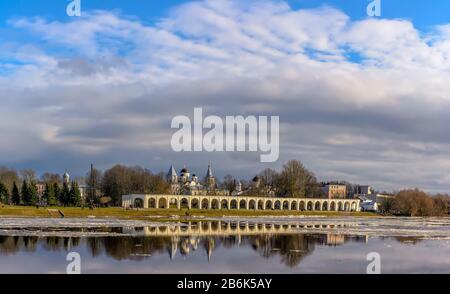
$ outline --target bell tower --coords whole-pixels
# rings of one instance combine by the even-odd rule
[[[216,185],[215,179],[213,175],[212,169],[211,166],[211,162],[208,166],[208,168],[206,176],[206,185],[210,188],[215,188],[215,183]]]
[[[172,165],[167,175],[167,182],[171,184],[177,183],[178,182],[178,178],[177,174],[173,165]]]

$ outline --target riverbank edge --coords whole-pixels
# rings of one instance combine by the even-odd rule
[[[97,208],[92,210],[87,208],[63,207],[54,207],[42,208],[19,206],[5,206],[0,209],[0,218],[58,218],[51,214],[48,210],[57,210],[61,211],[65,218],[105,218],[150,220],[155,221],[177,221],[186,219],[189,220],[205,220],[209,218],[242,217],[257,217],[261,218],[286,217],[298,218],[305,217],[340,217],[344,216],[363,217],[382,217],[378,214],[369,212],[344,212],[306,211],[300,212],[272,210],[268,211],[230,210],[224,210],[176,209],[149,209],[129,210],[118,207],[108,208]]]

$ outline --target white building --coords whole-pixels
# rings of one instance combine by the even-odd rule
[[[375,201],[368,199],[365,200],[360,202],[360,207],[361,211],[374,211],[374,212],[378,211],[378,205]]]
[[[360,205],[361,210],[364,211],[378,211],[381,204],[388,199],[391,199],[395,197],[393,195],[377,194],[358,194],[360,195],[355,195],[356,197],[354,198],[357,198],[361,200]]]

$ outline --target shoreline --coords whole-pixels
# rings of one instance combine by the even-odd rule
[[[179,210],[175,208],[171,209],[150,209],[128,210],[120,207],[104,208],[96,208],[92,210],[88,208],[70,207],[53,207],[41,208],[21,206],[4,206],[0,211],[0,219],[5,218],[60,218],[51,215],[48,210],[51,209],[60,211],[64,214],[65,218],[96,218],[137,219],[173,221],[186,220],[207,220],[207,218],[242,217],[258,217],[262,218],[285,217],[299,218],[308,217],[382,217],[384,216],[371,212],[350,212],[308,211],[298,212],[277,210],[263,211],[233,210],[217,210],[183,209]]]

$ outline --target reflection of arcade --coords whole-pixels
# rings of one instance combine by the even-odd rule
[[[276,234],[298,234],[300,230],[305,229],[311,230],[330,229],[338,229],[353,226],[357,226],[357,224],[349,222],[350,223],[327,224],[318,224],[317,222],[311,223],[306,222],[301,224],[297,223],[253,223],[245,221],[238,221],[234,222],[224,221],[214,221],[210,222],[193,222],[177,224],[166,226],[162,226],[156,227],[152,226],[146,227],[127,227],[123,229],[123,233],[141,236],[195,236],[245,235]]]

